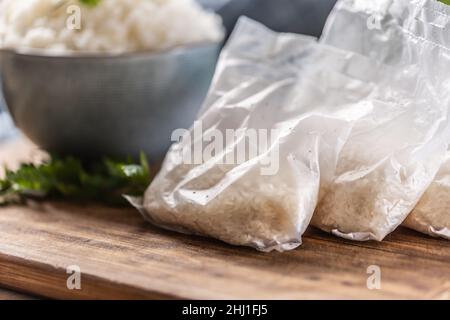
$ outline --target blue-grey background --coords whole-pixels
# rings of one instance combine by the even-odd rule
[[[17,133],[12,123],[12,121],[9,115],[6,111],[6,109],[4,101],[0,91],[0,142],[12,137]]]
[[[218,10],[223,19],[228,32],[232,30],[239,16],[244,15],[261,22],[273,30],[280,32],[287,32],[304,34],[319,37],[322,32],[324,24],[336,1],[337,0],[231,0],[229,1],[217,0],[223,4]],[[215,0],[201,0],[200,1],[212,2]]]
[[[228,33],[231,32],[237,20],[241,15],[245,15],[255,20],[262,22],[270,28],[280,32],[291,32],[305,34],[319,37],[321,33],[327,17],[337,0],[198,0],[206,7],[217,11],[222,17]],[[4,101],[0,90],[0,142],[18,133],[13,127],[11,119],[7,113]],[[1,52],[0,54],[0,63],[1,61]]]

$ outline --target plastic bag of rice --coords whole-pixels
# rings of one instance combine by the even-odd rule
[[[161,50],[188,44],[221,41],[223,34],[223,30],[220,17],[214,13],[205,11],[195,0],[104,0],[94,1],[72,0],[2,0],[0,4],[0,47],[16,49],[42,49],[56,54],[72,52],[72,51],[117,53],[144,50]]]
[[[309,223],[319,197],[319,190],[330,184],[336,169],[337,159],[355,125],[361,127],[375,117],[380,129],[390,129],[389,122],[399,123],[396,117],[404,120],[409,100],[396,91],[377,85],[392,76],[388,69],[356,54],[317,44],[313,39],[291,34],[277,34],[248,19],[241,19],[221,56],[210,92],[197,123],[188,131],[182,131],[175,135],[182,138],[168,152],[161,170],[145,193],[142,212],[150,222],[168,229],[213,237],[232,244],[250,246],[263,251],[292,249],[301,244],[301,237]],[[380,106],[374,114],[374,105]]]
[[[408,227],[432,236],[450,239],[450,148],[435,179],[418,204],[403,224]],[[440,45],[443,53],[450,57],[450,24],[443,28],[436,24],[436,15],[442,21],[442,17],[444,13],[440,12],[433,14],[429,12],[419,21],[413,22],[411,28],[420,33],[423,38]],[[438,94],[448,94],[443,91]],[[428,17],[431,20],[427,21]],[[443,86],[442,90],[446,89]],[[436,62],[430,61],[434,64]]]
[[[445,154],[448,141],[450,92],[446,78],[450,64],[448,62],[449,56],[438,43],[424,39],[418,29],[414,27],[417,16],[417,12],[421,12],[421,7],[408,1],[397,0],[373,2],[356,0],[340,0],[336,6],[327,23],[322,42],[365,55],[377,61],[396,67],[405,84],[404,90],[411,93],[409,101],[392,108],[390,112],[399,112],[398,117],[382,130],[375,121],[369,119],[365,125],[353,131],[341,153],[334,181],[319,204],[313,220],[314,225],[343,237],[358,240],[381,240],[398,226],[410,213],[433,180]],[[390,82],[401,85],[394,76]],[[380,108],[375,105],[374,111]]]
[[[433,182],[424,195],[414,210],[409,216],[405,222],[405,226],[432,236],[445,238],[450,240],[450,152],[448,152],[444,162]]]

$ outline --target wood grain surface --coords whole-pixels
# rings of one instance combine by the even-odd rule
[[[0,285],[51,298],[69,298],[108,299],[131,298],[248,299],[330,299],[338,298],[351,299],[450,299],[450,242],[431,238],[403,228],[396,231],[382,243],[368,242],[359,243],[339,239],[312,228],[308,231],[300,248],[286,253],[260,253],[251,249],[235,247],[205,238],[182,235],[158,229],[146,223],[134,209],[121,209],[104,207],[94,204],[73,204],[61,202],[43,203],[30,202],[25,206],[12,206],[0,208]],[[81,290],[68,290],[66,283],[68,277],[67,266],[78,265],[81,270]],[[367,268],[372,265],[379,266],[381,271],[381,290],[368,290],[366,283],[368,277]]]
[[[9,290],[9,289],[0,288],[0,300],[4,301],[5,300],[35,300],[36,298],[32,296],[24,294]]]

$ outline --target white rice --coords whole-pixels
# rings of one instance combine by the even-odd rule
[[[0,0],[0,47],[16,49],[43,49],[57,53],[78,52],[111,52],[115,53],[145,50],[163,50],[189,44],[220,41],[224,35],[220,17],[214,13],[203,10],[199,4],[193,0],[102,0],[96,6],[87,6],[76,0]],[[73,17],[75,12],[68,10],[75,5],[80,9],[80,28],[76,29],[76,21]]]

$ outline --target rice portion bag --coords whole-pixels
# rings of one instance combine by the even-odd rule
[[[322,41],[367,55],[391,64],[404,65],[409,63],[419,65],[422,71],[428,78],[425,85],[430,88],[430,92],[441,105],[448,106],[450,99],[449,81],[448,77],[450,53],[448,49],[450,42],[450,6],[434,0],[421,0],[415,1],[396,0],[377,2],[385,7],[376,9],[372,8],[358,9],[358,3],[353,1],[341,1],[336,7],[335,12],[329,20]],[[449,238],[450,219],[447,211],[450,207],[448,185],[450,160],[448,153],[435,179],[415,209],[408,217],[404,224],[413,229],[434,236]],[[375,17],[378,23],[375,28],[357,28],[366,22],[370,27]],[[339,35],[340,31],[353,36],[342,39]],[[355,20],[351,27],[344,22],[350,18]],[[416,40],[418,45],[414,44]]]
[[[443,54],[438,45],[424,39],[408,27],[412,18],[416,18],[421,7],[408,1],[385,0],[381,1],[340,0],[328,20],[321,42],[362,54],[374,60],[395,67],[399,72],[390,79],[384,79],[384,88],[388,92],[393,88],[404,88],[400,91],[392,90],[393,105],[387,109],[375,101],[372,115],[356,124],[340,154],[333,183],[325,188],[312,221],[313,225],[342,237],[355,240],[381,240],[400,225],[407,217],[433,180],[445,155],[449,130],[448,107],[448,94],[443,95],[436,93],[443,88],[439,84],[440,79],[433,75],[444,75],[449,65],[431,66],[426,60],[434,61]],[[402,98],[396,97],[402,91]]]
[[[301,244],[301,237],[309,223],[318,200],[320,186],[329,184],[335,171],[337,159],[356,121],[363,117],[370,118],[375,101],[385,101],[386,106],[396,98],[385,94],[378,86],[378,82],[387,77],[383,67],[362,56],[318,44],[314,39],[298,35],[276,33],[251,20],[242,18],[221,55],[210,91],[198,120],[189,131],[174,132],[176,142],[169,150],[161,170],[149,187],[144,197],[142,212],[151,223],[176,231],[213,237],[231,244],[250,246],[263,251],[292,249]]]
[[[436,237],[441,237],[450,240],[450,150],[446,156],[444,161],[435,179],[411,214],[408,217],[404,224],[405,226],[423,233]]]
[[[435,179],[418,204],[405,221],[404,225],[410,228],[427,234],[436,237],[441,237],[450,240],[450,148]],[[444,56],[450,57],[450,26],[442,27],[436,25],[434,18],[432,21],[420,20],[411,22],[410,28],[427,40],[441,45],[441,50]],[[436,92],[444,97],[448,94],[450,79],[442,79],[442,88],[439,90],[448,90]],[[438,63],[437,67],[443,66]],[[430,62],[434,64],[435,60]],[[450,136],[448,141],[450,142]]]

